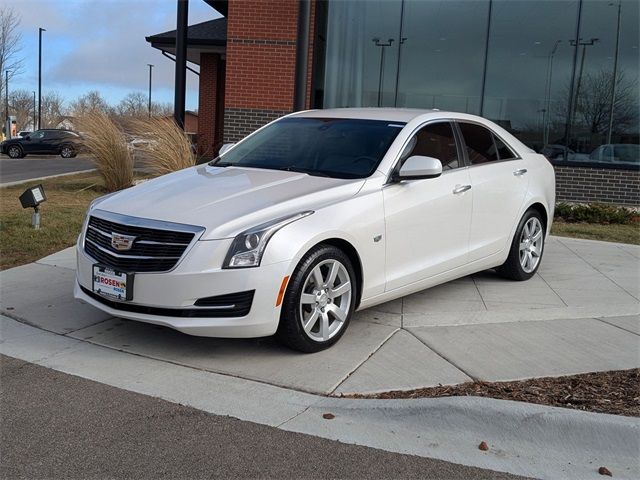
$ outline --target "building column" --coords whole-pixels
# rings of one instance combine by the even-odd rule
[[[219,54],[211,53],[201,53],[200,58],[199,94],[198,129],[198,154],[202,156],[209,156],[213,157],[217,150],[216,141],[220,141],[216,137],[216,131],[221,129],[221,125],[217,125],[217,113],[219,104],[223,99],[218,99],[219,83],[219,65],[221,62]]]

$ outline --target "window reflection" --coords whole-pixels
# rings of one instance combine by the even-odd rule
[[[386,106],[434,108],[479,114],[497,122],[532,148],[556,162],[575,165],[614,166],[640,166],[638,77],[639,65],[639,3],[635,0],[591,1],[569,0],[396,0],[346,1],[330,0],[327,5],[326,48],[324,68],[319,69],[324,78],[323,107],[362,106]]]

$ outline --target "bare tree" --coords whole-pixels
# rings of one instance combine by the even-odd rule
[[[152,116],[169,116],[173,115],[173,104],[169,102],[164,103],[152,102]]]
[[[148,98],[143,92],[132,92],[127,94],[116,107],[117,114],[122,116],[140,118],[148,116]]]
[[[5,71],[8,71],[9,80],[22,72],[23,60],[20,55],[21,47],[21,35],[18,31],[20,19],[13,9],[6,5],[0,6],[0,98],[4,100],[5,94]]]
[[[98,91],[90,91],[80,97],[70,105],[70,112],[73,116],[82,117],[90,113],[100,112],[103,113],[110,113],[110,107]]]
[[[573,123],[573,131],[585,130],[592,134],[607,134],[611,109],[611,90],[613,79],[613,73],[604,69],[596,72],[587,73],[582,80],[579,98],[574,102]],[[627,132],[637,128],[639,119],[638,104],[638,82],[634,79],[628,79],[624,71],[618,70],[616,82],[616,93],[613,108],[613,130],[617,133]],[[569,95],[568,85],[565,89],[564,98],[558,105],[558,116],[562,119],[566,118]]]
[[[65,118],[64,101],[62,97],[56,92],[50,92],[42,96],[42,123],[41,128],[56,128],[61,121]]]
[[[21,90],[12,90],[9,95],[9,115],[15,115],[18,130],[24,130],[33,123],[34,106],[32,92],[20,89]]]

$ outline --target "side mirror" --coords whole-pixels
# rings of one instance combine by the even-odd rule
[[[395,180],[409,180],[433,178],[440,176],[442,172],[442,166],[441,161],[433,157],[421,156],[416,155],[410,157],[405,161],[400,170],[395,176]]]
[[[230,143],[228,144],[224,144],[220,149],[218,155],[220,156],[222,155],[232,147],[236,144],[234,143]]]

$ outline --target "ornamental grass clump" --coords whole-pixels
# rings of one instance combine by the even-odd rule
[[[144,153],[140,161],[156,175],[162,175],[176,171],[195,165],[197,160],[188,136],[177,124],[172,118],[160,117],[153,117],[145,119],[136,119],[131,122],[130,129],[134,136],[142,140],[137,148]]]
[[[79,124],[84,140],[84,147],[93,157],[93,161],[99,174],[103,178],[106,189],[111,192],[130,187],[133,182],[133,159],[123,132],[118,126],[105,112],[93,112],[81,118]]]

